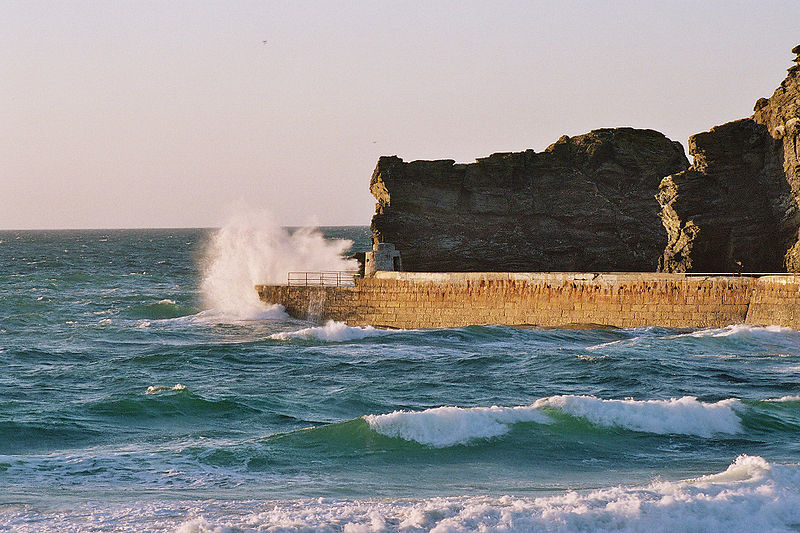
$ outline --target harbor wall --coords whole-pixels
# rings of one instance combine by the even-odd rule
[[[778,325],[800,330],[800,275],[774,275],[754,279],[752,291],[745,323],[756,325]]]
[[[256,289],[263,302],[282,304],[291,316],[314,320],[334,319],[352,325],[369,325],[393,328],[422,328],[455,327],[480,324],[524,325],[550,327],[579,326],[610,326],[619,327],[660,326],[681,328],[718,327],[740,323],[763,325],[773,324],[800,329],[800,276],[789,275],[753,277],[641,273],[439,273],[379,272],[374,276],[358,280],[356,287],[329,287],[257,285]]]

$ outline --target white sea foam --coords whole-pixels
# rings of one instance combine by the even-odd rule
[[[731,360],[740,358],[740,356],[736,354],[692,354],[693,357],[702,358],[710,358],[726,360]]]
[[[171,299],[163,299],[159,301],[158,300],[157,304],[163,304],[176,305],[176,301]]]
[[[631,399],[619,400],[607,400],[589,396],[562,395],[539,399],[532,405],[537,408],[555,408],[570,415],[584,418],[595,424],[659,434],[682,434],[709,437],[716,433],[735,434],[742,430],[740,420],[736,413],[742,403],[736,399],[728,399],[713,403],[699,402],[696,397],[687,396],[677,399],[640,401]]]
[[[314,339],[331,342],[339,342],[362,339],[369,337],[380,336],[389,334],[397,330],[391,330],[377,329],[371,326],[359,327],[354,327],[348,326],[344,323],[330,320],[324,326],[310,327],[291,332],[282,332],[271,335],[270,339],[280,340],[303,339]]]
[[[800,395],[788,395],[778,398],[764,400],[770,402],[782,403],[791,402],[800,402]]]
[[[630,339],[618,339],[620,340],[611,341],[590,346],[585,349],[590,350],[595,350],[604,348],[620,344],[626,342],[630,341]]]
[[[772,464],[758,456],[740,456],[723,472],[685,481],[662,481],[639,487],[614,487],[586,492],[571,491],[557,495],[534,497],[480,496],[416,499],[330,500],[236,501],[222,502],[212,500],[182,501],[169,500],[127,503],[84,503],[45,512],[39,507],[12,505],[0,508],[0,528],[24,533],[75,530],[168,530],[180,533],[216,533],[254,531],[395,532],[481,532],[616,533],[671,533],[685,531],[712,533],[795,533],[800,525],[800,466]]]
[[[581,360],[590,361],[592,362],[604,359],[608,357],[607,355],[596,356],[592,356],[581,354],[577,354],[576,357]]]
[[[758,481],[763,480],[771,471],[772,467],[763,457],[742,455],[737,458],[724,472],[704,476],[686,481],[692,483],[705,486],[711,483],[719,483],[745,481],[751,479]]]
[[[182,391],[187,390],[186,386],[179,383],[171,387],[167,386],[160,385],[150,386],[146,389],[145,394],[149,395],[156,394],[169,391]]]
[[[267,306],[259,300],[253,285],[274,283],[285,284],[289,271],[324,271],[353,270],[358,267],[355,261],[344,258],[342,254],[353,244],[349,240],[327,240],[313,228],[300,229],[291,234],[275,222],[267,213],[237,215],[225,226],[213,234],[205,253],[201,288],[207,307],[233,317],[249,319],[262,316]]]
[[[420,412],[396,411],[388,414],[374,415],[367,415],[363,417],[374,431],[387,436],[400,438],[435,447],[446,447],[458,444],[464,444],[477,439],[487,439],[499,436],[508,432],[513,424],[520,422],[550,423],[552,420],[533,406],[503,407],[498,406],[465,408],[447,406],[424,410]]]
[[[763,326],[757,326],[742,324],[737,324],[719,328],[701,329],[684,335],[701,338],[704,337],[723,337],[747,335],[772,335],[778,333],[786,334],[795,331],[790,328],[775,325]]]
[[[507,433],[513,424],[521,422],[552,423],[553,419],[547,415],[546,409],[555,409],[571,416],[580,417],[598,425],[659,434],[682,434],[709,437],[715,434],[735,434],[742,430],[741,423],[736,411],[742,407],[739,399],[728,399],[713,403],[700,402],[694,397],[665,400],[605,400],[590,396],[563,395],[543,398],[528,406],[504,407],[482,407],[464,408],[445,406],[417,412],[397,411],[387,414],[363,416],[371,428],[381,434],[436,447],[444,447],[468,443],[473,440],[497,437]]]
[[[251,309],[249,314],[245,315],[239,314],[231,314],[215,309],[205,310],[192,315],[188,315],[174,318],[157,320],[153,322],[160,324],[166,324],[179,326],[192,325],[206,325],[221,324],[240,323],[253,321],[276,320],[283,320],[289,318],[283,306],[278,304],[268,306],[264,305],[257,309]]]

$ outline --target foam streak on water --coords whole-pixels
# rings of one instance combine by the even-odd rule
[[[313,339],[331,342],[341,342],[391,334],[392,330],[377,329],[370,326],[360,327],[356,326],[354,327],[348,326],[344,323],[330,320],[323,326],[303,328],[296,331],[286,332],[282,332],[271,335],[270,338],[277,340],[306,339]]]

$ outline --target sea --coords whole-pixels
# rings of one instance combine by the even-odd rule
[[[200,533],[325,531],[330,532],[800,532],[800,332],[775,326],[759,327],[736,324],[717,329],[552,329],[490,325],[424,330],[394,330],[302,321],[257,300],[253,283],[285,283],[287,271],[345,270],[353,266],[346,255],[370,248],[368,227],[285,228],[250,216],[218,229],[0,231],[0,532],[96,532],[141,531]]]

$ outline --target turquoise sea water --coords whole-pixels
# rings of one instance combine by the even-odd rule
[[[800,331],[738,325],[712,330],[631,329],[564,330],[479,326],[452,329],[397,331],[309,323],[287,317],[279,308],[257,308],[219,298],[221,287],[249,294],[252,277],[268,275],[246,267],[292,258],[301,246],[278,229],[244,231],[244,243],[213,247],[213,230],[0,232],[0,530],[21,531],[687,531],[800,531]],[[356,251],[368,248],[368,228],[324,228],[326,238],[350,238]],[[221,258],[234,265],[221,274],[212,267]]]

